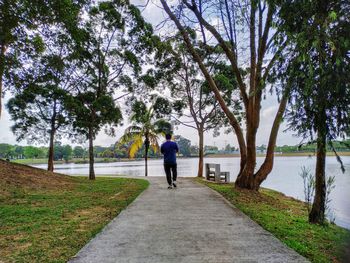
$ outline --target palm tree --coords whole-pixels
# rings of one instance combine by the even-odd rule
[[[145,148],[145,176],[148,176],[148,151],[151,146],[155,152],[159,151],[159,147],[158,140],[160,135],[164,135],[171,130],[171,124],[163,119],[155,119],[159,115],[155,113],[154,105],[148,108],[143,102],[136,102],[133,107],[133,113],[131,117],[132,125],[127,128],[126,129],[123,136],[120,139],[118,143],[119,144],[131,143],[129,147],[129,158],[133,158],[139,149],[141,149],[144,144]]]

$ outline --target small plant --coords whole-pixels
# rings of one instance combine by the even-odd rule
[[[328,176],[326,180],[326,189],[325,206],[326,216],[327,216],[330,222],[330,223],[334,223],[335,219],[335,217],[334,213],[330,207],[330,202],[332,201],[330,198],[330,194],[335,187],[335,176]]]
[[[301,170],[302,171],[298,174],[302,177],[304,186],[304,194],[305,202],[308,213],[309,214],[311,210],[313,200],[315,189],[315,180],[314,176],[311,172],[311,169],[304,166],[302,166]]]
[[[311,171],[311,169],[304,166],[303,166],[299,175],[302,177],[304,186],[304,193],[305,203],[308,213],[309,214],[311,210],[314,197],[315,189],[315,179],[314,175]],[[335,217],[334,213],[331,209],[330,207],[330,203],[332,200],[330,198],[330,194],[335,187],[335,176],[330,176],[326,178],[326,188],[325,207],[326,215],[330,222],[330,223],[334,223],[335,219]]]

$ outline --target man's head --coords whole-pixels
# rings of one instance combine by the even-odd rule
[[[167,133],[165,136],[165,137],[167,141],[171,140],[171,134]]]

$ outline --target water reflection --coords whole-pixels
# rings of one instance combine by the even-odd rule
[[[287,195],[303,200],[304,196],[303,191],[303,183],[299,173],[302,166],[310,167],[314,172],[315,162],[315,157],[276,157],[273,170],[262,186],[280,191]],[[346,170],[345,174],[342,173],[335,157],[329,157],[327,160],[326,174],[336,176],[335,188],[331,194],[331,207],[334,212],[335,220],[337,224],[350,229],[350,157],[342,157]],[[144,161],[107,163],[101,163],[95,164],[95,171],[96,175],[121,175],[144,176]],[[239,158],[206,158],[204,162],[213,163],[220,163],[222,171],[230,171],[231,179],[233,182],[239,170]],[[197,172],[197,158],[189,158],[187,159],[178,159],[178,176],[191,177],[196,176]],[[73,175],[87,175],[89,170],[88,164],[61,164],[55,166],[55,171],[61,173]],[[162,160],[149,160],[149,175],[154,176],[165,176],[163,171]],[[263,162],[263,158],[257,158],[258,167]],[[37,165],[35,167],[46,168],[46,165]]]

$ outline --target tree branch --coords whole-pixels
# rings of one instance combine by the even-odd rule
[[[243,81],[241,74],[238,68],[238,64],[236,60],[236,55],[235,55],[233,50],[228,47],[225,41],[221,36],[218,31],[203,18],[193,1],[191,2],[195,5],[191,5],[185,0],[184,3],[189,9],[193,11],[197,18],[200,23],[204,25],[207,30],[210,31],[217,40],[223,49],[231,63],[233,70],[234,73],[237,79],[238,85],[241,92],[241,95],[244,103],[247,108],[248,105],[248,97],[246,91],[246,86]]]

